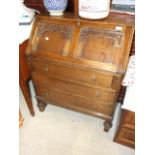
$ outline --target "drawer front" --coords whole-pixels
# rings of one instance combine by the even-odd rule
[[[123,126],[129,126],[134,127],[135,125],[135,113],[134,112],[123,109],[122,118],[123,118],[122,122]]]
[[[57,105],[64,107],[66,107],[70,109],[83,111],[84,108],[84,111],[88,111],[94,113],[99,116],[103,117],[104,116],[108,116],[108,117],[112,116],[113,112],[114,106],[108,105],[107,106],[104,102],[98,101],[93,100],[76,95],[68,95],[70,94],[63,92],[64,93],[55,92],[57,91],[48,90],[44,88],[39,86],[35,86],[36,94],[39,99],[41,98],[45,100],[47,102],[52,104]]]
[[[122,127],[122,129],[121,127],[117,135],[116,140],[118,142],[122,144],[127,145],[133,148],[135,147],[135,131],[133,130]]]
[[[76,95],[90,99],[94,100],[98,100],[107,102],[107,104],[111,104],[115,103],[117,95],[116,91],[111,91],[107,89],[103,90],[104,89],[97,89],[93,87],[89,87],[75,83],[67,81],[57,79],[53,78],[48,78],[43,75],[40,74],[36,72],[32,74],[32,78],[35,85],[38,85],[48,89],[54,91],[62,93],[66,92],[71,95]]]
[[[112,83],[113,79],[113,75],[111,74],[102,73],[89,70],[85,68],[81,68],[69,65],[63,65],[52,63],[45,63],[33,61],[31,61],[32,70],[34,71],[38,71],[45,75],[49,77],[53,77],[70,81],[77,82],[94,86],[98,87],[102,87],[111,88]]]

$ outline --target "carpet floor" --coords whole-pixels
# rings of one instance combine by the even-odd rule
[[[32,97],[33,95],[33,104],[35,112],[35,116],[33,118],[30,114],[25,101],[21,92],[21,90],[19,95],[20,105],[20,109],[24,119],[23,126],[19,130],[19,155],[135,155],[135,150],[117,143],[113,142],[113,139],[118,123],[120,111],[120,105],[118,104],[113,122],[113,126],[108,133],[103,131],[103,120],[90,116],[62,108],[51,105],[47,106],[44,112],[41,112],[38,110],[36,101],[34,97],[34,92],[33,87],[31,82],[30,82]]]

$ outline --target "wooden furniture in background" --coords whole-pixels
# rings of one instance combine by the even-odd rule
[[[32,101],[29,87],[28,82],[30,79],[30,75],[27,64],[25,55],[25,51],[28,43],[28,40],[24,41],[21,45],[20,43],[19,50],[19,81],[20,87],[22,91],[23,95],[25,99],[31,115],[34,116],[34,113]]]
[[[96,21],[91,21],[78,18],[71,14],[66,14],[61,17],[42,16],[42,15],[36,17],[26,53],[27,55],[27,60],[31,74],[32,80],[35,88],[39,109],[43,111],[48,103],[58,105],[63,107],[95,116],[104,119],[104,130],[108,131],[112,124],[113,115],[115,108],[122,80],[126,70],[134,31],[133,20],[129,21],[123,16],[115,18],[112,13],[107,19]]]
[[[122,113],[120,123],[116,134],[114,138],[114,141],[124,145],[128,146],[132,148],[135,148],[135,113],[131,111],[123,109],[122,108]]]

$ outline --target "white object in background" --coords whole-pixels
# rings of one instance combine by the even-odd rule
[[[19,28],[19,34],[18,37],[19,35],[18,41],[19,39],[19,44],[22,44],[25,40],[29,39],[32,28],[33,22],[32,20],[31,24],[27,25],[20,25]]]
[[[136,101],[135,84],[132,85],[127,87],[126,92],[123,103],[122,108],[128,110],[135,112],[136,107],[135,109],[136,105],[135,107]]]
[[[18,0],[19,10],[20,11],[19,14],[19,37],[18,41],[19,39],[19,44],[20,44],[24,41],[29,38],[32,27],[33,21],[35,14],[35,10],[27,8],[23,3],[23,0]]]
[[[109,15],[110,5],[110,0],[79,0],[79,16],[84,18],[91,19],[101,19],[107,17]]]
[[[122,85],[125,86],[129,86],[133,85],[133,84],[135,80],[135,55],[134,55],[130,56],[130,57],[128,65],[125,76],[122,82]]]
[[[127,86],[127,87],[123,103],[122,108],[125,109],[135,112],[136,97],[135,92],[135,83],[134,85],[135,77],[135,55],[134,55],[130,56],[130,57],[126,73],[122,83],[123,86]]]
[[[28,8],[23,4],[24,0],[18,0],[19,8],[19,25],[30,24],[32,21],[35,15],[35,12],[38,12],[39,14],[39,11],[29,8]]]
[[[125,5],[135,5],[135,0],[112,0],[112,4],[116,4]]]

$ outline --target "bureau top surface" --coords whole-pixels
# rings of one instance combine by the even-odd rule
[[[57,17],[41,16],[37,16],[33,26],[27,50],[26,52],[27,56],[36,57],[42,57],[51,60],[59,61],[64,62],[68,62],[74,64],[83,65],[83,66],[96,68],[113,72],[117,72],[124,73],[127,66],[129,54],[131,46],[134,30],[134,26],[131,25],[108,21],[109,20],[101,21],[91,21],[69,17]]]
[[[88,22],[93,23],[91,22],[96,23],[110,23],[122,25],[134,26],[135,24],[135,16],[123,14],[115,13],[110,12],[108,17],[103,19],[95,20],[86,19],[79,17],[74,16],[72,13],[64,13],[64,15],[62,16],[49,16],[49,14],[47,13],[43,13],[37,16],[41,17],[39,18],[43,18],[46,19],[44,18],[52,19],[53,21],[53,19],[57,20],[55,19],[64,20],[66,19],[71,20],[77,20],[84,21],[88,23]]]

